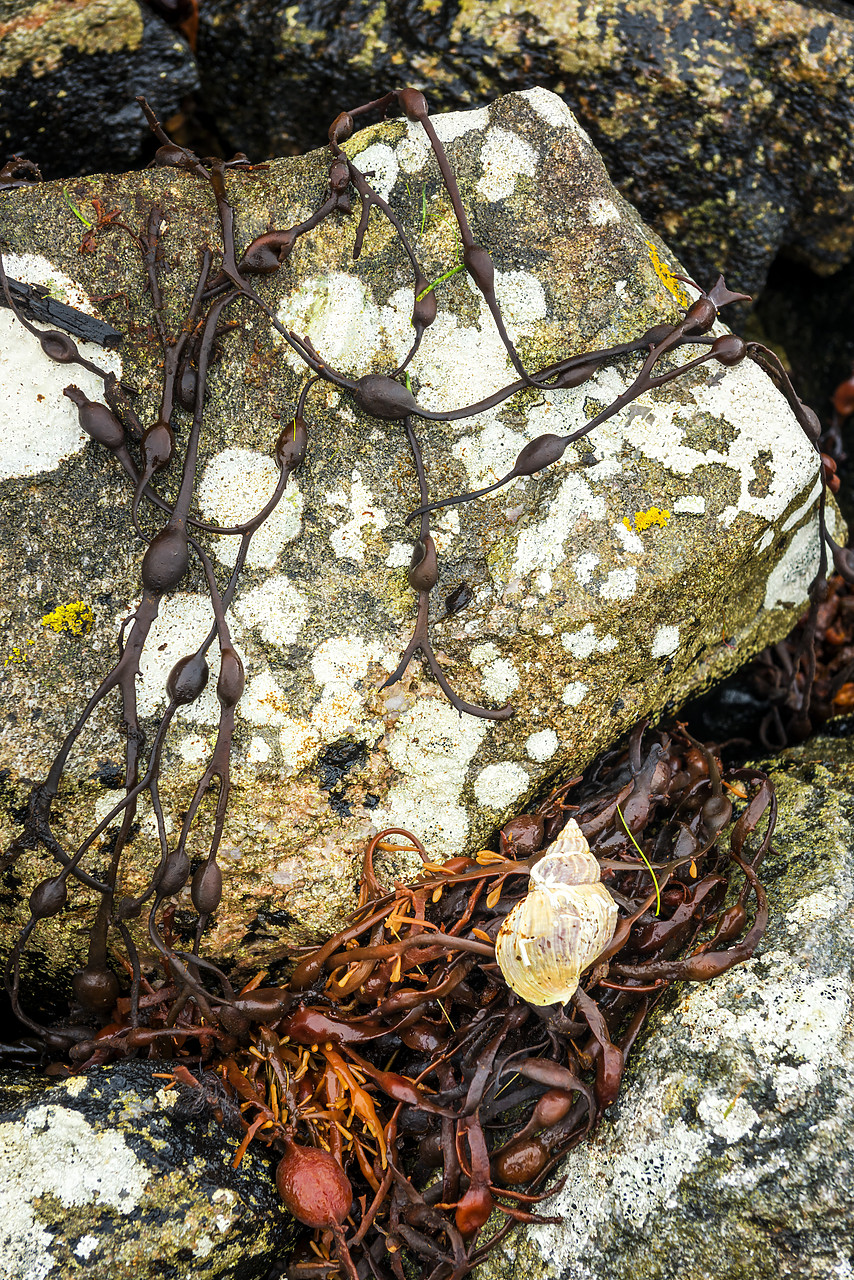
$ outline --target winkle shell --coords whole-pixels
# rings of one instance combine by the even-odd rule
[[[503,922],[496,940],[496,958],[506,981],[515,993],[532,1005],[541,1006],[567,1002],[576,991],[581,973],[595,961],[612,940],[617,921],[617,906],[600,880],[600,868],[576,822],[572,820],[531,870],[528,895],[514,907]]]

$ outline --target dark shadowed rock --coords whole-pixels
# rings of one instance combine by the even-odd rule
[[[434,109],[476,106],[500,92],[544,86],[560,94],[590,132],[617,185],[701,276],[719,268],[745,292],[757,292],[777,251],[786,246],[820,271],[832,271],[850,258],[854,244],[852,130],[854,126],[854,23],[849,5],[750,0],[717,6],[704,0],[533,0],[522,7],[486,0],[437,4],[423,0],[386,4],[384,0],[302,0],[287,8],[274,0],[209,0],[202,7],[198,52],[204,92],[232,143],[258,156],[322,143],[324,120],[404,82],[426,90]]]
[[[165,118],[177,110],[183,96],[197,88],[197,73],[188,45],[144,4],[133,0],[76,0],[72,3],[46,3],[42,0],[0,0],[0,151],[3,157],[19,153],[38,163],[47,178],[133,167],[149,134],[134,97],[142,93]]]

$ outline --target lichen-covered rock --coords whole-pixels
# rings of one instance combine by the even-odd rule
[[[203,1280],[262,1280],[277,1257],[286,1257],[293,1243],[292,1225],[277,1196],[274,1179],[275,1161],[255,1142],[236,1171],[231,1166],[241,1135],[228,1133],[211,1117],[182,1113],[178,1092],[167,1087],[168,1063],[130,1062],[70,1078],[0,1116],[0,1275],[23,1280],[68,1280],[96,1276],[111,1280]]]
[[[234,0],[208,0],[202,8],[198,56],[204,91],[232,142],[254,155],[277,154],[292,144],[319,146],[325,118],[405,82],[426,90],[436,108],[460,108],[496,94],[541,85],[558,92],[590,131],[618,187],[669,240],[696,273],[719,269],[748,293],[760,289],[773,256],[783,246],[823,273],[833,271],[853,255],[854,21],[846,4],[804,4],[778,0],[736,0],[724,5],[697,0],[532,0],[520,7],[496,0],[466,0],[450,5],[418,0],[402,5],[376,0],[338,0],[322,6],[308,0],[284,8],[274,0],[245,5]],[[233,75],[234,47],[252,75]]]
[[[183,97],[199,85],[195,63],[186,42],[155,15],[147,4],[132,0],[2,0],[0,14],[0,159],[19,153],[38,163],[46,177],[129,168],[138,159],[147,131],[135,101],[135,94],[144,94],[165,118],[177,110]]]
[[[367,834],[387,824],[412,829],[438,858],[474,849],[559,770],[578,769],[640,717],[676,704],[791,628],[817,564],[818,459],[770,381],[749,360],[731,370],[707,365],[642,397],[540,474],[433,519],[441,573],[434,599],[431,638],[452,683],[468,701],[513,702],[517,714],[500,724],[457,714],[416,659],[399,685],[380,690],[411,634],[415,598],[405,578],[413,538],[403,519],[416,503],[417,483],[401,425],[369,419],[345,393],[321,383],[309,394],[309,458],[281,505],[255,539],[229,616],[248,676],[236,723],[232,801],[221,854],[225,893],[206,941],[206,954],[269,967],[291,944],[332,929],[350,903]],[[129,523],[130,489],[112,460],[85,438],[63,389],[70,377],[0,310],[0,461],[3,465],[0,594],[5,839],[18,829],[31,781],[44,776],[76,713],[112,663],[119,628],[139,599],[141,551]],[[531,368],[572,352],[621,343],[663,320],[676,321],[687,298],[672,273],[668,251],[615,192],[590,141],[558,98],[540,89],[467,114],[437,117],[476,234],[492,251],[506,324]],[[353,221],[338,214],[300,241],[282,271],[256,285],[264,300],[335,365],[354,376],[392,368],[409,345],[412,289],[407,262],[384,222],[373,212],[362,258],[352,263]],[[258,314],[241,307],[210,377],[196,510],[222,526],[250,517],[272,492],[278,472],[271,453],[305,380],[305,368]],[[144,423],[156,418],[159,357],[136,247],[111,226],[97,232],[97,253],[79,254],[81,227],[55,184],[0,201],[0,236],[10,243],[9,273],[102,302],[107,317],[127,334],[120,357]],[[471,419],[419,424],[432,497],[478,485],[510,468],[521,446],[543,432],[569,433],[628,386],[640,364],[623,358],[575,390],[524,393]],[[178,328],[192,292],[200,243],[219,243],[210,189],[190,174],[160,170],[67,183],[71,200],[86,213],[97,199],[136,226],[156,200],[167,217],[163,280],[166,325]],[[421,404],[439,410],[467,405],[515,379],[485,304],[464,272],[438,286],[438,314],[410,368]],[[456,222],[421,126],[396,121],[358,133],[348,146],[408,226],[431,281],[450,272],[457,252]],[[72,755],[55,811],[57,837],[72,848],[115,803],[122,780],[122,738],[115,703],[104,702]],[[241,243],[307,216],[324,198],[327,166],[318,153],[227,178]],[[165,600],[144,652],[137,703],[149,737],[164,704],[167,672],[206,635],[212,619],[202,573],[194,567],[179,592]],[[218,714],[215,667],[204,695],[177,715],[165,742],[160,790],[173,839],[210,749]],[[42,923],[24,961],[50,975],[79,959],[92,906],[86,889],[74,887],[67,909]],[[25,921],[28,893],[51,869],[43,853],[22,855],[6,873],[5,940]],[[153,814],[143,805],[121,876],[123,894],[139,892],[158,856]],[[207,539],[219,575],[233,563],[235,540]],[[195,919],[186,888],[179,897],[175,928],[185,938]],[[214,815],[205,809],[190,854],[201,854]],[[109,854],[99,845],[86,857],[97,872]],[[75,370],[78,385],[96,395],[95,376]],[[189,419],[176,416],[179,442]]]
[[[755,958],[707,985],[686,986],[651,1020],[645,1042],[636,1048],[623,1093],[595,1138],[572,1153],[563,1168],[567,1185],[545,1208],[562,1221],[519,1236],[479,1272],[480,1280],[561,1277],[571,1280],[709,1280],[837,1280],[850,1275],[854,1238],[854,1184],[850,1138],[854,1121],[854,1050],[851,995],[854,978],[854,749],[851,742],[818,738],[764,766],[778,790],[780,810],[773,850],[760,876],[768,886],[771,921]]]

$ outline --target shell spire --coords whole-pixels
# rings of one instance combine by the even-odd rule
[[[502,924],[496,940],[496,958],[510,989],[529,1003],[540,1006],[567,1002],[576,991],[581,973],[596,960],[612,940],[617,920],[617,906],[601,882],[599,865],[573,818],[532,868],[527,896],[513,908]]]

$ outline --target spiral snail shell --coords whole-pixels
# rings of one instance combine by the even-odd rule
[[[513,991],[530,1004],[541,1006],[567,1002],[576,991],[581,973],[596,960],[612,939],[617,921],[617,906],[600,880],[600,868],[576,822],[571,819],[552,845],[532,867],[528,895],[512,909],[502,924],[496,939],[496,957],[504,978]]]

